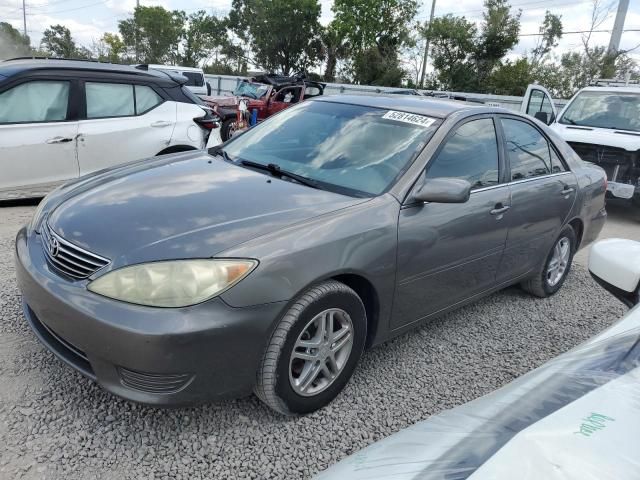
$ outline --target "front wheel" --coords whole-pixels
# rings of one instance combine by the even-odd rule
[[[544,262],[535,275],[521,284],[524,290],[536,296],[544,298],[555,294],[562,286],[570,270],[577,243],[576,233],[571,226],[567,225],[562,230],[551,249]]]
[[[258,371],[255,392],[259,398],[271,408],[285,415],[306,414],[314,411],[331,402],[340,392],[351,377],[364,348],[367,326],[365,309],[361,300],[351,288],[339,282],[330,280],[311,288],[299,296],[282,318],[273,333]]]
[[[237,129],[237,120],[233,117],[223,121],[221,128],[221,137],[223,141],[227,141],[230,137],[231,138]]]

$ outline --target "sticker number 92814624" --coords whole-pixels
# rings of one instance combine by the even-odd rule
[[[384,119],[393,120],[405,123],[421,126],[426,128],[435,122],[435,119],[422,115],[415,114],[404,112],[389,110],[381,117]]]

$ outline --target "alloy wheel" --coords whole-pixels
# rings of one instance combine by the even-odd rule
[[[353,346],[353,324],[349,315],[342,309],[332,308],[323,311],[315,316],[309,321],[300,334],[294,345],[289,364],[289,378],[292,389],[301,396],[313,396],[325,390],[336,380],[348,361]]]
[[[547,266],[546,273],[546,279],[549,286],[553,287],[558,284],[563,277],[567,269],[569,263],[571,252],[571,243],[569,238],[565,237],[561,237],[557,242],[553,250],[553,254]]]

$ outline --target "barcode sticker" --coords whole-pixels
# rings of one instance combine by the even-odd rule
[[[395,111],[390,110],[384,114],[382,118],[420,126],[426,128],[435,122],[435,119],[427,116],[409,113],[405,112]]]

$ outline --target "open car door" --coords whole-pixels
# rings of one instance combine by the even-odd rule
[[[550,93],[542,86],[535,84],[530,84],[526,91],[521,105],[520,112],[526,114],[539,120],[548,125],[554,122],[557,117],[557,112]]]

